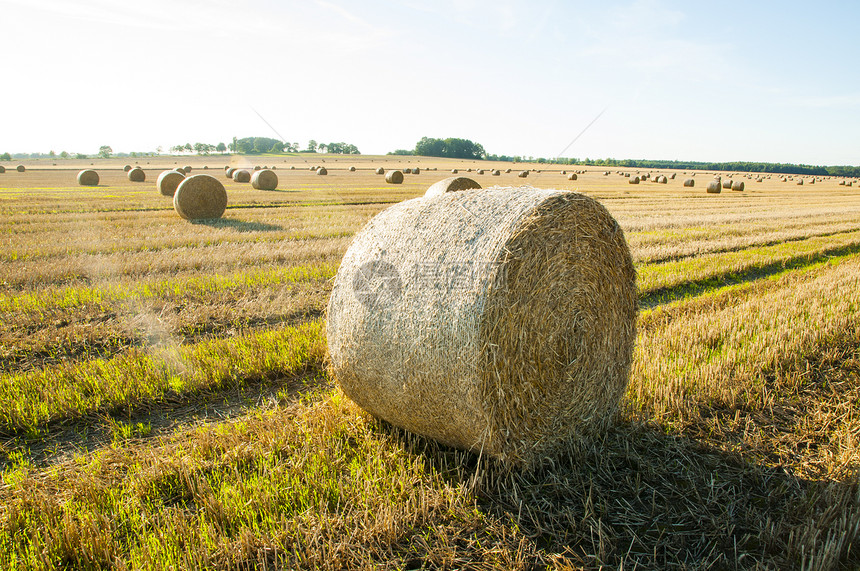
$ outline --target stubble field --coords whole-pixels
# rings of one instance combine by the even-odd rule
[[[696,173],[696,187],[683,188],[684,173],[667,182],[632,185],[612,168],[499,164],[501,176],[464,171],[493,165],[417,157],[339,157],[305,155],[289,157],[141,158],[148,181],[132,184],[122,170],[123,160],[47,163],[24,161],[29,170],[0,175],[0,569],[102,568],[135,569],[196,568],[569,569],[606,567],[632,569],[852,569],[860,563],[860,332],[860,189],[825,180],[747,179],[744,192],[704,193],[713,173]],[[336,270],[353,234],[377,212],[398,201],[418,196],[453,168],[481,183],[578,190],[604,203],[624,230],[636,265],[641,308],[631,381],[614,428],[598,440],[572,443],[567,454],[530,473],[512,472],[471,454],[449,449],[376,421],[342,396],[326,373],[325,308]],[[160,171],[187,164],[224,181],[230,202],[222,220],[200,223],[183,221],[154,186]],[[277,165],[278,191],[262,192],[224,178],[223,166]],[[372,168],[422,167],[400,185],[388,185]],[[102,177],[98,188],[76,185],[79,168],[96,168]],[[588,169],[572,182],[559,171]],[[311,165],[327,166],[327,177],[308,170]],[[541,169],[521,180],[520,168]]]

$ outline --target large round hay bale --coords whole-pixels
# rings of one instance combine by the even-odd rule
[[[517,176],[520,178],[527,178],[529,174],[529,171],[527,170],[522,170],[524,171],[520,171]]]
[[[498,187],[492,189],[456,192],[405,201],[378,214],[355,237],[341,263],[328,305],[327,335],[333,374],[344,392],[367,411],[395,425],[455,447],[481,452],[513,464],[532,465],[555,453],[572,439],[603,431],[611,420],[628,381],[635,331],[637,300],[635,272],[622,230],[604,207],[594,200],[574,192]]]
[[[635,177],[631,177],[628,181],[629,184],[638,184],[640,183],[640,179],[639,176],[633,176]]]
[[[722,188],[727,189],[731,189],[732,187],[733,181],[730,179],[725,179],[722,183]]]
[[[349,169],[350,172],[354,172],[356,171],[356,167],[352,166],[350,166]]]
[[[734,181],[730,187],[732,191],[743,191],[745,187],[745,183],[742,181]]]
[[[576,180],[578,179],[578,175],[575,173],[571,173],[567,176],[568,180]]]
[[[224,185],[216,178],[206,174],[200,174],[185,178],[178,186],[173,198],[174,208],[181,217],[188,220],[209,219],[221,218],[226,208],[227,202],[227,195]]]
[[[414,167],[412,170],[412,174],[420,174],[420,168],[418,167]]]
[[[228,167],[225,171],[225,176],[230,179],[232,179],[234,174],[235,173],[237,169],[232,167]]]
[[[24,165],[19,165],[16,167],[16,171],[19,172],[25,172],[26,169]]]
[[[175,170],[169,170],[161,173],[157,179],[157,187],[160,193],[165,196],[174,196],[177,188],[186,177],[183,173],[178,172]]]
[[[128,171],[127,175],[129,180],[133,182],[145,182],[146,176],[144,170],[139,167],[136,167]]]
[[[123,171],[126,172],[130,171],[133,167],[129,164],[127,164],[123,166]]]
[[[316,170],[316,174],[319,175],[327,175],[327,169],[324,167],[320,167]]]
[[[683,184],[684,187],[694,187],[695,185],[695,180],[692,178],[688,178],[690,179],[686,179]]]
[[[404,179],[404,175],[402,171],[398,170],[390,170],[385,176],[385,182],[393,184],[401,184]]]
[[[241,183],[246,183],[250,182],[251,175],[249,171],[242,169],[236,170],[233,174],[233,181]]]
[[[264,169],[265,170],[255,171],[251,179],[251,184],[253,188],[260,190],[266,190],[268,191],[277,189],[278,183],[278,177],[272,170]]]
[[[709,193],[716,194],[721,193],[721,185],[720,180],[715,179],[710,182],[709,183],[706,190],[708,194]]]
[[[4,166],[0,165],[0,174],[5,173],[6,170]]]
[[[378,167],[375,171],[376,174],[379,175],[384,175],[385,173],[385,171],[383,167]]]
[[[99,177],[98,173],[94,170],[90,169],[86,169],[80,171],[77,176],[77,181],[79,185],[84,186],[97,186],[99,183]]]
[[[429,187],[424,196],[429,197],[435,196],[446,193],[474,189],[482,189],[481,185],[473,179],[465,177],[450,177],[435,183]]]
[[[491,176],[500,176],[501,172],[497,169],[493,169],[491,172]]]

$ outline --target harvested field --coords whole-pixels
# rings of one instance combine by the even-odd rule
[[[153,180],[130,182],[120,159],[52,164],[29,160],[26,170],[0,179],[0,568],[399,568],[852,569],[860,567],[860,195],[834,178],[801,186],[766,177],[741,191],[713,194],[683,185],[690,174],[635,186],[596,167],[578,167],[573,182],[556,170],[517,175],[533,165],[411,157],[412,174],[395,186],[374,172],[404,169],[404,157],[303,155],[279,159],[277,189],[260,190],[221,175],[224,158],[179,158],[196,172],[215,172],[230,198],[222,218],[191,223],[178,217]],[[630,381],[614,425],[598,437],[572,443],[550,463],[522,472],[396,429],[363,412],[340,392],[328,372],[324,314],[335,274],[353,236],[369,219],[392,204],[420,196],[454,169],[500,171],[485,184],[578,190],[602,203],[621,225],[636,268],[640,312]],[[99,172],[99,186],[78,186],[76,173],[89,167]],[[173,158],[143,166],[149,174],[174,169]],[[232,157],[231,168],[253,170],[253,158]],[[325,158],[327,177],[309,169]]]

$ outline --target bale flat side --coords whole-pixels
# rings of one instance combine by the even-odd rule
[[[206,174],[201,174],[185,178],[178,186],[173,198],[174,209],[184,219],[191,220],[220,218],[226,209],[227,201],[227,194],[223,184],[216,178]]]
[[[251,179],[251,184],[253,188],[260,190],[275,190],[278,185],[278,179],[277,174],[270,170],[264,169],[265,170],[255,171]]]
[[[169,170],[161,173],[157,179],[156,185],[161,195],[173,197],[179,184],[186,178],[185,175],[174,170]]]
[[[90,169],[86,169],[79,172],[77,176],[77,181],[79,185],[84,186],[97,186],[100,179],[98,173],[94,170]]]

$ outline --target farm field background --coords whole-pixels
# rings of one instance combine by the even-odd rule
[[[316,567],[445,568],[774,568],[839,569],[860,566],[860,376],[860,188],[840,186],[837,179],[743,178],[745,191],[705,194],[713,173],[695,172],[696,187],[683,188],[684,172],[664,184],[646,181],[634,186],[612,168],[475,162],[418,157],[301,155],[248,157],[140,158],[147,182],[131,183],[121,168],[130,159],[26,162],[23,174],[7,163],[0,186],[0,568],[114,567],[119,569]],[[572,443],[569,453],[532,473],[511,473],[481,457],[445,448],[378,422],[341,396],[326,373],[325,308],[336,270],[354,232],[388,205],[420,195],[454,168],[480,183],[578,190],[604,203],[624,230],[637,268],[641,311],[631,380],[615,427],[598,441]],[[219,178],[227,188],[229,204],[222,220],[187,223],[154,187],[160,171],[184,165]],[[223,177],[223,166],[277,166],[278,190],[261,192]],[[372,171],[377,167],[423,169],[394,186]],[[79,187],[74,177],[82,167],[99,170],[100,186]],[[464,170],[494,167],[513,171],[494,176]],[[308,170],[313,165],[327,166],[327,177]],[[584,171],[572,182],[561,171]],[[522,179],[515,173],[526,168],[539,170]]]

